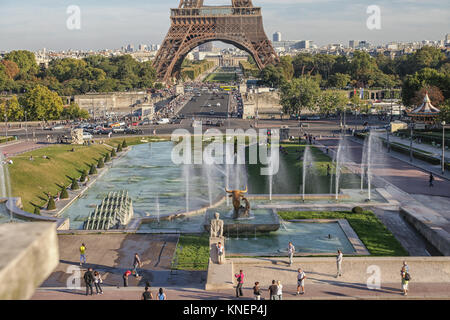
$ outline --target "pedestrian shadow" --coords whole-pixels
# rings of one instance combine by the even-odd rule
[[[360,290],[365,291],[375,292],[386,293],[398,293],[400,289],[396,288],[385,287],[383,288],[374,290],[370,289],[365,285],[358,283],[349,283],[338,281],[323,280],[319,279],[309,278],[311,280],[325,284],[333,285],[334,286],[338,287],[342,287]]]

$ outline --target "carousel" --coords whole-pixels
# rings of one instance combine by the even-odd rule
[[[424,124],[431,125],[435,124],[440,114],[440,109],[433,106],[429,97],[428,93],[427,93],[421,106],[406,114],[411,118],[412,123],[420,123]]]

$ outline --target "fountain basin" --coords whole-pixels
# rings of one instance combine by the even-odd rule
[[[204,228],[209,234],[210,230],[210,222],[216,212],[220,212],[220,219],[224,221],[224,235],[230,237],[235,237],[241,235],[254,236],[255,234],[275,232],[280,229],[280,218],[274,209],[252,209],[250,212],[250,218],[246,219],[232,219],[232,212],[226,209],[221,210],[208,210],[205,216]]]

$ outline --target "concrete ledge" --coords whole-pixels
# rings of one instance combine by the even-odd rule
[[[219,265],[220,264],[215,264],[210,260],[208,268],[207,283],[206,281],[205,289],[206,291],[223,290],[233,289],[233,262],[228,260],[227,260],[225,264]]]
[[[0,226],[0,242],[4,244],[0,248],[0,300],[26,300],[31,298],[36,288],[40,286],[50,275],[57,266],[59,262],[59,253],[58,242],[55,223],[23,223],[5,224]]]
[[[423,207],[407,207],[405,206],[400,208],[400,213],[408,222],[412,224],[417,231],[423,236],[440,252],[445,256],[450,256],[450,234],[446,231],[433,222],[440,222],[440,224],[444,224],[448,222],[443,220],[444,218],[434,212],[430,209]]]

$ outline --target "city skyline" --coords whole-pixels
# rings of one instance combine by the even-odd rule
[[[134,0],[133,3],[114,0],[107,1],[99,0],[94,5],[85,0],[74,1],[41,1],[37,4],[27,0],[19,2],[4,0],[0,6],[4,14],[0,23],[0,51],[8,51],[16,49],[37,50],[44,48],[52,50],[86,50],[117,49],[129,43],[136,44],[161,43],[170,24],[169,9],[178,6],[179,0],[164,1],[160,0]],[[410,0],[351,1],[323,0],[253,0],[254,6],[262,6],[265,30],[270,39],[275,31],[281,31],[284,40],[313,40],[318,46],[334,43],[348,44],[348,40],[365,40],[375,45],[385,44],[391,42],[415,42],[425,40],[442,40],[450,30],[450,8],[447,1],[437,0],[424,1]],[[369,30],[365,24],[370,15],[366,13],[368,5],[378,5],[381,9],[381,30]],[[78,5],[81,10],[81,30],[68,30],[65,24],[69,16],[66,11],[70,5]],[[228,0],[205,0],[206,5],[230,4]]]

